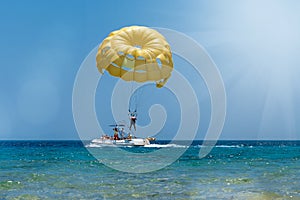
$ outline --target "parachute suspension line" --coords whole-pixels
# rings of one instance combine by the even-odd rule
[[[142,86],[137,89],[139,90],[136,90],[135,95],[136,102],[135,103],[135,111],[137,111],[140,106],[141,99],[143,91],[143,90]]]
[[[131,94],[133,102],[134,104],[135,99],[134,92],[133,88],[134,90],[134,81],[132,81],[132,89]],[[133,68],[133,80],[135,80],[135,68]],[[131,106],[132,106],[132,105],[131,104]]]
[[[131,94],[130,94],[131,96],[130,109],[133,109],[131,110],[132,112],[135,111],[137,108],[137,94],[135,90],[134,92],[134,87],[135,83],[133,82],[130,84],[132,85],[131,90]]]
[[[131,86],[130,95],[130,101],[128,107],[129,105],[129,111],[131,111],[132,104],[133,98],[133,82],[131,82]]]
[[[139,99],[139,90],[137,89],[135,93],[135,113],[137,111]]]
[[[135,112],[137,109],[137,95],[135,91],[134,90],[135,82],[132,80],[135,80],[135,68],[133,68],[133,74],[132,72],[133,76],[132,74],[131,88],[130,95],[131,99],[129,103],[129,112]],[[131,110],[132,109],[134,110]]]

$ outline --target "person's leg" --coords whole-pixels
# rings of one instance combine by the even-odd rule
[[[135,122],[133,123],[134,129],[136,132],[136,126]]]
[[[133,124],[132,120],[130,120],[130,125],[129,129],[130,131]]]

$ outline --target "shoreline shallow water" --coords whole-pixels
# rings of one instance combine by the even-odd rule
[[[184,154],[174,163],[160,170],[142,174],[135,174],[117,171],[102,164],[92,156],[84,146],[88,142],[74,141],[0,141],[0,199],[300,199],[300,141],[219,141],[207,157],[199,159],[198,154],[201,147],[202,141],[194,141]],[[125,150],[134,152],[138,154],[145,153],[159,149],[159,145],[153,148],[125,148]],[[179,148],[175,145],[184,145],[184,141],[176,141],[174,145],[168,148]],[[167,144],[171,141],[156,141],[161,145]]]

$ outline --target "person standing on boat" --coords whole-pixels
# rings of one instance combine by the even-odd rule
[[[119,133],[122,140],[123,138],[124,140],[125,136],[124,128],[122,128]]]
[[[135,131],[136,131],[136,125],[137,115],[136,110],[133,112],[132,113],[129,109],[130,124],[129,130],[130,128],[130,131],[132,126],[133,126]]]
[[[112,139],[116,140],[119,140],[118,132],[118,128],[114,128],[113,131],[114,129],[114,138]]]

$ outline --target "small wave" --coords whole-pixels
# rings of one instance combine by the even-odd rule
[[[237,145],[218,145],[212,146],[198,145],[193,146],[196,148],[210,147],[223,148],[241,148],[245,146]]]
[[[196,148],[200,148],[204,146],[201,145],[196,145],[192,147]]]
[[[90,148],[96,148],[111,147],[133,147],[131,146],[120,146],[112,144],[98,144],[93,143],[85,145],[85,147]]]
[[[96,144],[93,143],[85,145],[85,147],[92,148],[101,147],[103,146]]]
[[[217,145],[214,147],[223,148],[240,148],[244,146],[236,145]]]
[[[146,145],[143,147],[152,148],[171,148],[169,147],[178,148],[187,148],[189,147],[184,145],[170,144],[149,144],[151,145]]]

